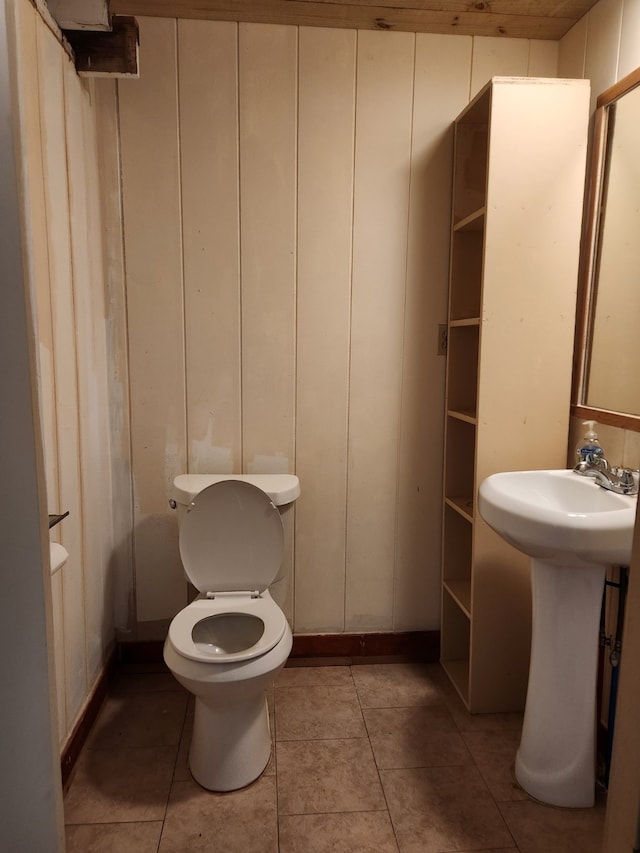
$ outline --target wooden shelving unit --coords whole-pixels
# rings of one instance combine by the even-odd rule
[[[523,708],[526,694],[531,622],[528,560],[489,529],[477,512],[477,488],[484,478],[495,471],[566,467],[576,290],[589,104],[588,82],[529,78],[494,78],[456,120],[451,238],[445,434],[442,591],[442,664],[470,712],[514,711]]]

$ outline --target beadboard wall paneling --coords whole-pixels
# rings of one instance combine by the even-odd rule
[[[75,334],[75,318],[66,142],[63,66],[68,61],[63,58],[59,43],[50,30],[40,24],[37,34],[38,62],[42,116],[42,146],[45,175],[45,204],[49,250],[49,269],[54,352],[55,356],[55,393],[57,429],[58,486],[57,491],[60,506],[70,513],[61,530],[61,541],[70,554],[62,576],[66,719],[74,719],[88,691],[84,637],[84,599],[83,538],[79,446],[77,363],[78,358]]]
[[[295,618],[297,631],[344,632],[347,461],[353,189],[356,60],[357,32],[350,30],[302,28],[299,33],[299,66],[297,298],[296,472],[305,486],[296,507],[296,595]]]
[[[439,625],[440,486],[444,360],[436,354],[437,326],[446,316],[451,121],[491,74],[555,74],[556,52],[546,43],[500,39],[140,18],[142,78],[119,83],[132,414],[138,621],[168,620],[183,606],[185,589],[178,551],[176,516],[167,508],[170,480],[178,471],[298,472],[303,492],[294,512],[288,514],[285,572],[290,590],[283,606],[297,632],[433,629]]]
[[[27,0],[19,0],[15,3],[18,103],[26,230],[26,265],[35,299],[39,353],[39,387],[49,513],[69,511],[69,516],[51,532],[51,538],[61,542],[70,554],[67,564],[51,579],[59,733],[61,746],[67,740],[108,659],[114,643],[112,576],[114,540],[110,506],[115,502],[111,486],[111,439],[109,427],[109,367],[107,363],[105,318],[106,314],[100,207],[101,189],[97,159],[96,108],[92,84],[80,81],[56,35]]]
[[[185,20],[178,22],[179,95],[180,109],[180,147],[185,323],[186,393],[188,468],[193,473],[212,471],[227,473],[242,470],[241,422],[241,297],[239,288],[240,246],[238,178],[238,83],[237,28],[235,24]]]
[[[131,396],[131,444],[135,515],[134,534],[134,561],[136,569],[137,619],[142,622],[160,619],[167,615],[167,600],[178,610],[187,604],[187,586],[183,574],[176,570],[177,532],[173,515],[168,511],[168,488],[177,474],[187,469],[185,352],[181,190],[180,179],[176,21],[155,18],[145,22],[145,72],[133,87],[120,81],[119,92],[123,196],[124,239],[126,264],[129,365]]]
[[[99,192],[97,216],[101,221],[107,375],[109,402],[108,412],[113,500],[110,507],[113,529],[109,568],[114,597],[113,614],[116,629],[126,633],[134,623],[133,529],[133,500],[130,457],[130,424],[126,303],[123,242],[117,90],[113,80],[96,78],[93,82],[92,102],[95,106],[96,117],[95,128]],[[92,194],[93,205],[97,201]]]
[[[443,409],[434,403],[444,399],[445,357],[438,355],[438,319],[447,316],[447,290],[441,286],[448,273],[448,254],[441,251],[449,242],[450,192],[453,146],[451,113],[457,114],[467,103],[469,91],[468,70],[471,66],[472,38],[421,34],[416,37],[416,48],[406,290],[404,321],[403,365],[399,455],[397,543],[394,582],[394,625],[397,630],[412,630],[425,624],[438,625],[440,611],[439,576],[433,569],[433,561],[439,553],[441,537],[441,514],[434,509],[434,488],[441,483],[443,456]],[[428,377],[428,389],[423,386],[424,377]]]
[[[410,165],[415,37],[407,33],[378,33],[366,31],[358,34],[353,244],[347,511],[346,600],[346,629],[352,631],[393,628],[393,584],[396,537],[399,439]]]
[[[296,28],[273,25],[239,24],[238,29],[239,81],[240,275],[242,326],[242,465],[246,473],[286,473],[295,470],[295,359],[296,188],[297,80],[298,32]],[[287,581],[285,596],[278,596],[286,614],[293,622],[294,577],[292,556],[294,527],[288,523],[285,527],[285,559],[283,574]]]

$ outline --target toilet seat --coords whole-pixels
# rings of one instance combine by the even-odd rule
[[[250,660],[268,652],[283,638],[287,623],[284,614],[265,591],[276,577],[282,562],[284,535],[280,513],[266,493],[246,481],[225,480],[213,484],[201,491],[192,502],[181,525],[179,543],[185,574],[202,595],[176,615],[169,626],[169,640],[180,655],[195,661],[220,664]]]
[[[202,593],[211,593],[245,591],[265,591],[274,580],[281,566],[284,542],[284,533],[280,513],[266,493],[248,482],[236,480],[226,480],[210,485],[197,495],[188,510],[180,528],[179,544],[184,570],[192,584]]]
[[[275,647],[285,634],[287,623],[285,615],[269,596],[252,598],[250,593],[222,593],[214,599],[198,598],[175,616],[170,624],[168,637],[175,650],[182,656],[195,661],[221,664],[250,660],[265,654]],[[238,651],[225,652],[212,645],[208,652],[205,642],[197,642],[194,638],[194,630],[206,620],[213,616],[248,616],[263,623],[263,631],[252,645]]]

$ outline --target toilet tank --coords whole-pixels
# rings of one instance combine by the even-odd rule
[[[290,474],[180,474],[174,479],[170,497],[172,506],[176,506],[178,513],[178,523],[180,524],[188,507],[200,491],[215,483],[227,480],[239,480],[247,482],[259,488],[267,494],[275,506],[282,512],[300,496],[300,486],[298,476]]]

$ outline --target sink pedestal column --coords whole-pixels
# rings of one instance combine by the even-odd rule
[[[515,764],[516,778],[525,791],[541,802],[564,807],[589,807],[594,805],[595,789],[596,692],[600,614],[606,567],[584,565],[579,568],[533,560],[531,566],[533,613],[531,662],[522,737]]]

